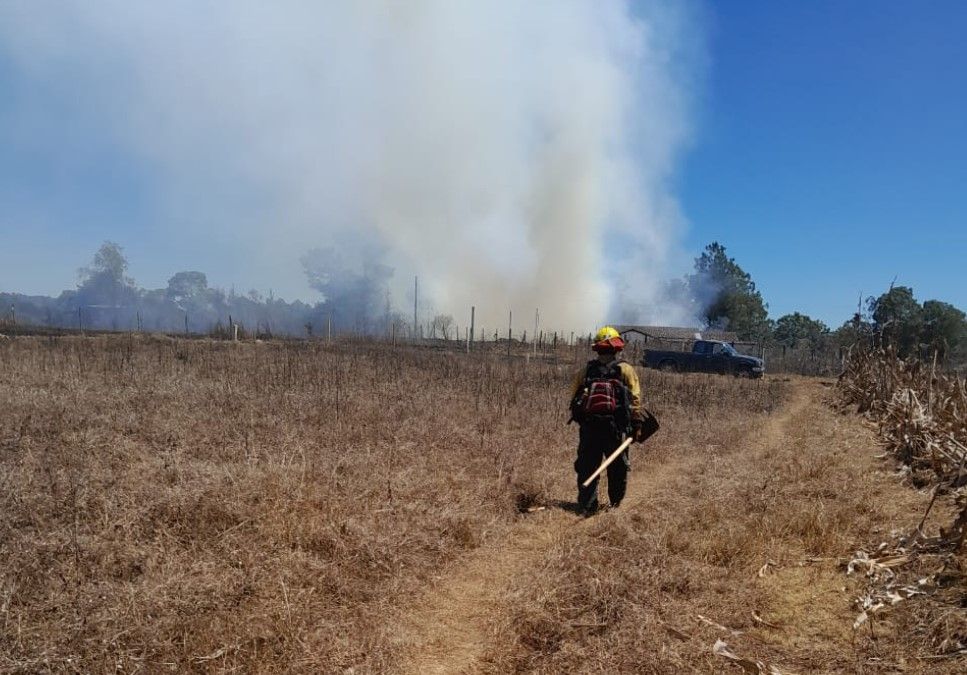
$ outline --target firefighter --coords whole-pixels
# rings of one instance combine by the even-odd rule
[[[644,415],[638,376],[632,365],[619,359],[619,354],[624,347],[624,341],[613,327],[605,326],[596,333],[592,348],[598,355],[576,374],[571,389],[571,418],[579,423],[579,444],[574,468],[577,474],[579,511],[585,516],[594,514],[598,510],[597,478],[586,488],[581,485],[621,443],[624,437],[631,434],[637,442],[645,439],[642,424]],[[607,468],[609,502],[612,508],[617,507],[625,496],[630,460],[627,450]]]

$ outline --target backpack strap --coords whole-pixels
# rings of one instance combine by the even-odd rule
[[[587,363],[585,374],[585,383],[595,379],[614,379],[623,382],[621,370],[618,359],[607,364],[603,364],[595,358]]]

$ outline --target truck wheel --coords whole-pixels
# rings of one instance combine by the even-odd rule
[[[670,360],[664,360],[659,365],[659,369],[664,372],[675,372],[677,369],[675,362]]]

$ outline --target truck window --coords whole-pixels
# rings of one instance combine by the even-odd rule
[[[707,355],[711,353],[711,343],[703,341],[697,341],[694,345],[693,349],[693,353],[703,355]]]
[[[712,349],[712,355],[720,355],[726,352],[722,344],[713,344]]]

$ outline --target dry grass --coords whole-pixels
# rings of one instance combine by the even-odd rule
[[[819,402],[816,385],[799,382],[787,415],[772,418],[746,413],[729,422],[725,405],[711,421],[690,419],[686,435],[666,443],[665,458],[646,476],[636,476],[642,496],[629,511],[597,519],[587,531],[563,537],[531,579],[521,580],[513,594],[515,610],[499,629],[491,662],[493,672],[707,672],[724,666],[710,649],[719,638],[741,655],[754,657],[789,672],[854,672],[878,670],[876,658],[886,670],[910,656],[909,646],[885,629],[874,643],[852,632],[851,582],[839,570],[840,556],[884,525],[899,525],[902,514],[896,502],[884,503],[881,494],[893,487],[886,476],[871,473],[871,459],[858,457],[857,449],[870,450],[867,435],[851,428]]]
[[[835,561],[798,564],[808,559],[841,557],[903,509],[885,495],[893,479],[871,473],[867,437],[818,403],[814,384],[643,373],[647,401],[664,425],[646,453],[635,450],[628,507],[584,522],[559,505],[572,498],[574,428],[565,426],[566,385],[575,367],[571,360],[508,361],[500,354],[471,355],[370,344],[229,343],[128,336],[13,338],[0,344],[0,667],[6,672],[162,672],[166,671],[381,672],[403,669],[415,648],[406,618],[450,578],[460,582],[466,568],[490,580],[493,609],[476,669],[555,672],[617,670],[647,672],[719,668],[726,662],[709,651],[721,631],[695,617],[699,614],[742,635],[723,634],[733,649],[800,670],[852,670],[889,642],[856,641],[849,625],[854,612]],[[460,600],[472,605],[478,585],[464,575]],[[527,553],[527,574],[505,563]],[[752,610],[781,630],[756,623]]]
[[[4,483],[2,498],[3,637],[0,646],[8,667],[101,670],[171,667],[329,670],[361,663],[381,670],[388,653],[379,645],[384,605],[398,601],[444,561],[504,531],[516,518],[514,482],[527,470],[538,476],[550,466],[520,460],[529,438],[546,436],[560,425],[559,392],[546,385],[557,373],[505,369],[500,363],[418,352],[393,352],[364,345],[333,350],[302,343],[240,344],[120,338],[15,339],[3,347],[0,430]]]

